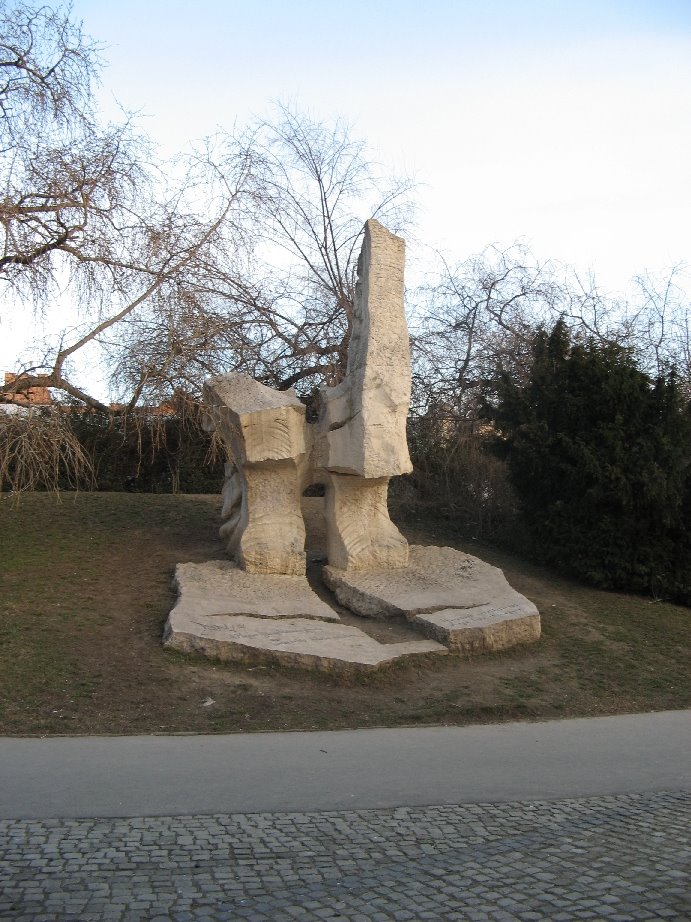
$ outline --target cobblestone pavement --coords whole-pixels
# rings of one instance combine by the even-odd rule
[[[419,920],[636,920],[691,918],[688,883],[691,794],[666,793],[513,804],[490,804],[329,812],[35,821],[0,821],[0,919],[162,922],[196,920],[350,920],[356,922]]]

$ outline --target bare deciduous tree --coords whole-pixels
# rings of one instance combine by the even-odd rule
[[[52,387],[101,411],[109,408],[69,377],[70,360],[91,342],[119,348],[124,337],[114,330],[126,321],[131,325],[174,300],[189,301],[190,280],[221,265],[227,278],[233,274],[234,217],[250,187],[250,171],[244,156],[227,161],[223,177],[205,157],[190,158],[176,185],[167,184],[164,173],[146,165],[150,147],[127,120],[122,125],[101,127],[92,112],[90,86],[99,69],[96,48],[66,14],[22,3],[11,5],[0,6],[0,70],[6,82],[0,89],[1,132],[0,171],[4,194],[0,204],[0,227],[3,234],[0,273],[4,304],[30,299],[39,311],[58,310],[61,305],[78,305],[82,321],[77,331],[65,330],[52,355],[43,355],[24,369],[4,390],[5,396],[37,386]],[[128,404],[134,405],[144,392],[149,378],[147,367],[130,370]]]
[[[614,297],[603,292],[593,276],[581,277],[571,269],[556,263],[540,263],[523,245],[515,245],[504,250],[494,247],[454,267],[440,256],[440,269],[415,294],[417,310],[413,339],[415,393],[418,412],[426,412],[431,405],[442,403],[450,416],[472,418],[492,383],[498,367],[520,379],[530,358],[531,344],[538,329],[550,327],[563,316],[574,338],[592,339],[603,344],[618,344],[634,351],[640,366],[654,376],[674,368],[691,389],[691,346],[688,295],[681,283],[685,272],[678,266],[665,276],[636,278],[633,292],[628,298]]]
[[[198,393],[204,376],[235,368],[279,389],[296,386],[306,395],[322,381],[336,382],[345,371],[357,259],[364,220],[373,213],[398,230],[408,216],[410,182],[380,179],[361,142],[352,139],[344,123],[324,124],[286,107],[279,107],[276,121],[263,121],[244,132],[218,139],[205,158],[214,163],[218,178],[235,174],[238,162],[246,165],[244,201],[217,234],[214,252],[193,260],[175,291],[163,287],[160,299],[149,299],[149,310],[127,325],[116,373],[130,379],[142,370],[150,387],[156,381],[170,389]]]
[[[65,12],[19,3],[0,3],[0,174],[2,178],[0,279],[24,290],[50,278],[53,270],[51,255],[79,238],[92,210],[104,209],[104,199],[117,190],[111,178],[124,139],[122,131],[96,132],[91,110],[91,88],[98,71],[97,50]]]
[[[0,491],[5,490],[16,494],[42,487],[57,488],[58,483],[63,482],[72,489],[93,484],[93,469],[91,460],[70,428],[64,415],[57,410],[33,409],[24,414],[0,414]]]
[[[684,265],[678,265],[662,275],[648,273],[638,276],[634,281],[639,296],[629,308],[629,325],[634,346],[641,357],[643,368],[653,375],[664,374],[674,367],[682,381],[686,395],[691,399],[691,273]]]
[[[79,323],[62,331],[59,341],[20,368],[11,382],[0,386],[0,400],[10,400],[34,387],[47,387],[101,413],[115,410],[74,376],[74,359],[95,343],[106,356],[114,389],[125,412],[140,404],[198,395],[204,376],[234,368],[281,388],[301,382],[305,391],[321,379],[337,380],[345,368],[359,238],[364,220],[374,212],[390,224],[404,214],[407,183],[381,185],[359,142],[352,140],[345,125],[326,126],[284,107],[275,123],[263,122],[247,132],[211,143],[172,169],[154,169],[148,143],[127,119],[120,125],[99,125],[90,93],[101,68],[97,48],[66,11],[0,0],[0,107],[1,122],[0,293],[6,307],[32,301],[34,310],[50,315],[65,306],[78,309]]]
[[[345,371],[356,275],[364,221],[371,216],[380,220],[394,232],[401,232],[412,218],[411,180],[387,176],[368,158],[365,143],[352,137],[350,128],[340,120],[328,125],[288,106],[279,105],[275,121],[265,121],[235,141],[252,151],[260,169],[261,198],[256,233],[262,244],[263,268],[260,287],[264,295],[262,326],[271,344],[271,367],[266,370],[276,387],[340,380]]]
[[[511,368],[520,376],[536,327],[558,309],[564,295],[555,265],[539,263],[524,246],[517,244],[504,250],[493,245],[479,255],[453,266],[440,256],[440,269],[416,293],[417,309],[413,329],[414,403],[418,413],[425,413],[432,404],[443,403],[452,417],[474,417],[479,402],[489,388],[498,365]]]
[[[244,199],[253,197],[251,171],[245,150],[226,160],[223,174],[201,153],[171,171],[153,168],[148,143],[127,119],[120,125],[100,126],[93,109],[91,90],[100,68],[97,46],[86,37],[69,12],[23,2],[0,2],[0,248],[0,296],[5,311],[29,304],[46,315],[66,308],[80,317],[77,327],[64,329],[52,350],[42,350],[7,384],[0,383],[0,400],[9,401],[37,386],[51,388],[95,410],[108,413],[113,409],[72,376],[71,366],[76,355],[95,342],[114,358],[128,409],[148,396],[147,388],[159,395],[165,368],[145,364],[117,368],[124,340],[150,316],[183,312],[199,287],[199,279],[223,275],[227,287],[232,287],[237,254],[244,244],[235,215],[249,211]],[[56,482],[48,452],[34,450],[51,426],[63,453],[55,454],[78,475],[79,460],[57,413],[47,417],[34,415],[3,420],[0,479],[14,483],[16,470],[30,470],[18,457],[44,457],[47,482]],[[33,485],[33,479],[22,475],[17,482]],[[26,428],[25,439],[17,436],[20,428]]]

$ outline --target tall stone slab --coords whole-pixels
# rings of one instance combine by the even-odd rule
[[[371,218],[366,222],[363,246],[359,258],[353,320],[346,377],[339,385],[322,391],[322,417],[320,421],[320,460],[326,471],[327,556],[331,565],[345,570],[364,570],[380,566],[395,568],[405,567],[408,560],[407,542],[389,518],[387,500],[389,477],[412,471],[406,436],[406,423],[410,400],[411,377],[409,340],[404,308],[404,276],[405,242]]]
[[[375,479],[409,473],[412,469],[407,443],[406,424],[410,401],[411,377],[409,338],[404,309],[404,275],[405,241],[391,233],[373,218],[366,222],[363,246],[359,257],[353,322],[348,354],[347,375],[342,383],[322,391],[327,448],[325,466],[331,472]]]

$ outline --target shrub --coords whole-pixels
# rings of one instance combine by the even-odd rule
[[[215,452],[211,436],[203,430],[197,413],[163,415],[144,410],[128,414],[112,415],[85,410],[66,413],[70,429],[92,462],[96,489],[104,491],[123,491],[165,493],[219,493],[222,484],[224,459]],[[70,488],[66,482],[62,488]]]
[[[510,526],[515,516],[515,498],[508,482],[506,464],[485,450],[493,430],[485,423],[456,417],[442,405],[433,407],[423,416],[410,418],[408,428],[408,441],[414,472],[406,477],[392,480],[393,500],[397,501],[403,515],[419,513],[437,515],[451,521],[460,533],[475,537],[496,537]]]
[[[638,368],[633,354],[620,346],[592,341],[573,342],[565,323],[560,320],[549,334],[541,330],[535,338],[530,376],[524,385],[499,372],[496,401],[485,409],[501,433],[496,448],[508,460],[510,476],[531,536],[535,555],[598,586],[640,591],[686,599],[691,596],[691,473],[691,418],[673,372],[654,381]]]

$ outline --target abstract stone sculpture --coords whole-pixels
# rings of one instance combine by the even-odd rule
[[[403,297],[404,242],[374,220],[368,220],[360,256],[346,378],[338,386],[322,390],[322,411],[317,424],[306,423],[304,406],[292,390],[277,392],[239,373],[210,378],[203,392],[208,409],[208,428],[218,431],[229,455],[224,488],[221,536],[240,567],[252,573],[304,573],[304,532],[299,502],[306,486],[322,482],[326,492],[327,556],[331,564],[342,569],[365,570],[374,567],[402,568],[408,564],[407,542],[388,516],[387,495],[389,478],[412,470],[406,439],[406,423],[410,399],[410,352]]]
[[[534,604],[511,588],[500,570],[452,548],[410,547],[389,517],[387,503],[388,479],[412,470],[405,434],[411,386],[409,342],[403,302],[404,242],[374,220],[367,221],[360,258],[346,376],[338,386],[322,389],[318,422],[308,423],[304,405],[293,391],[277,392],[241,374],[220,375],[205,382],[204,396],[208,412],[207,427],[219,435],[228,454],[220,534],[234,563],[179,564],[175,577],[179,598],[166,623],[164,644],[184,652],[200,651],[216,658],[242,660],[260,658],[321,669],[374,668],[404,656],[492,652],[540,638],[540,618]],[[306,487],[321,483],[325,489],[326,547],[328,562],[322,575],[340,603],[364,617],[401,619],[427,638],[383,645],[356,627],[343,625],[337,613],[316,595],[306,579],[305,531],[300,500]]]

